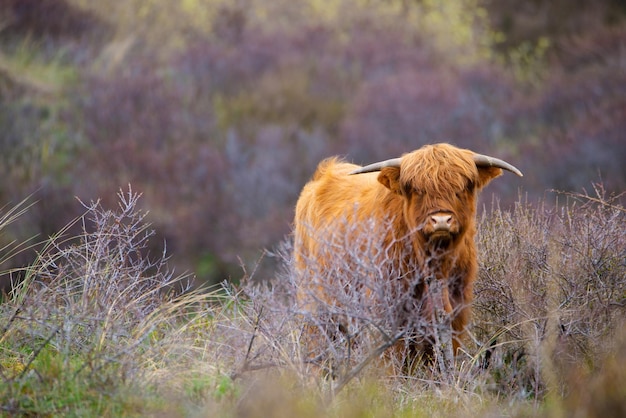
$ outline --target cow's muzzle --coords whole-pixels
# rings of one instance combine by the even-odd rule
[[[423,230],[423,232],[429,242],[439,248],[444,248],[448,246],[459,232],[459,226],[454,215],[449,212],[438,211],[428,215]]]
[[[434,232],[440,231],[445,232],[451,232],[451,227],[453,223],[453,218],[451,214],[443,213],[438,213],[430,216],[429,221]]]
[[[437,233],[453,235],[459,233],[459,225],[453,213],[445,211],[438,211],[429,214],[425,222],[424,229],[424,233],[427,235],[431,235]]]

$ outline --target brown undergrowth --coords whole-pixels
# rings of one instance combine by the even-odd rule
[[[558,194],[558,204],[520,202],[509,211],[494,205],[479,218],[480,279],[476,283],[473,326],[462,350],[450,364],[436,362],[446,335],[436,327],[430,330],[444,339],[435,340],[434,361],[418,361],[409,369],[405,363],[393,365],[387,353],[411,331],[433,327],[431,321],[395,322],[402,297],[394,297],[393,285],[376,282],[381,266],[364,261],[358,269],[347,269],[344,258],[336,257],[337,275],[343,280],[327,284],[326,292],[336,292],[335,304],[318,304],[315,311],[306,310],[295,296],[297,281],[293,273],[289,240],[267,256],[279,259],[282,270],[270,281],[255,271],[246,271],[242,286],[224,285],[217,291],[185,291],[186,276],[176,276],[166,268],[164,254],[152,255],[144,251],[151,232],[136,204],[140,196],[130,191],[120,194],[117,211],[106,210],[98,203],[85,205],[86,215],[77,220],[84,232],[78,237],[54,236],[18,286],[0,306],[0,396],[3,413],[17,415],[90,415],[247,416],[418,416],[603,416],[623,414],[626,375],[622,367],[626,345],[624,322],[626,267],[625,209],[598,189],[596,195]],[[349,318],[347,332],[325,335],[331,317]],[[319,327],[316,353],[312,353],[304,328]],[[347,248],[355,251],[367,242],[346,241]]]

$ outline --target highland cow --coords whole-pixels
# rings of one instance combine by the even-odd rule
[[[385,267],[373,280],[399,283],[405,299],[415,300],[414,308],[397,310],[414,318],[398,318],[398,322],[408,326],[398,341],[410,346],[415,356],[431,350],[433,342],[426,331],[417,329],[417,325],[432,322],[434,306],[439,306],[448,318],[453,337],[452,343],[455,354],[461,344],[470,318],[470,307],[478,266],[474,238],[476,231],[475,217],[477,192],[506,169],[522,177],[521,172],[507,162],[446,144],[426,146],[397,158],[361,167],[333,158],[321,162],[311,180],[303,189],[296,206],[294,233],[294,254],[298,297],[304,310],[314,314],[321,302],[333,307],[340,303],[328,285],[342,280],[335,266],[338,260],[356,271],[363,260],[372,260]],[[371,285],[344,283],[339,286],[357,288],[367,299],[373,291]],[[338,316],[331,319],[335,333],[346,332],[349,325]],[[369,236],[368,244],[360,243],[348,248],[362,236]],[[435,301],[429,287],[441,285]],[[390,300],[401,301],[403,295],[395,295]],[[318,336],[330,341],[335,336]]]

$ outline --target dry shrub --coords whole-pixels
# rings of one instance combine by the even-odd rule
[[[487,351],[491,357],[490,372],[496,392],[523,397],[542,397],[548,387],[562,393],[566,388],[565,372],[574,365],[583,365],[592,371],[611,348],[613,335],[624,323],[626,276],[626,237],[624,208],[614,203],[618,198],[607,198],[600,187],[596,187],[596,196],[566,194],[566,202],[552,206],[544,203],[535,208],[520,200],[512,212],[504,211],[496,206],[482,217],[479,227],[480,278],[477,282],[475,308],[475,333],[479,340],[492,347]]]
[[[341,245],[330,249],[330,264],[323,267],[328,274],[317,281],[320,266],[308,259],[306,277],[296,277],[288,241],[274,255],[282,261],[283,270],[276,280],[260,283],[251,280],[241,289],[248,302],[241,305],[246,321],[247,342],[232,376],[241,376],[253,370],[279,368],[296,374],[302,382],[316,382],[335,396],[349,382],[383,374],[388,388],[403,392],[410,381],[412,394],[418,388],[446,388],[467,402],[473,396],[495,396],[512,400],[531,400],[537,404],[551,395],[561,403],[564,395],[578,387],[581,377],[593,372],[598,374],[615,348],[614,333],[624,326],[626,271],[625,211],[597,187],[597,196],[565,194],[566,202],[551,207],[544,202],[538,208],[520,200],[512,211],[504,210],[496,205],[480,219],[479,231],[480,277],[476,284],[472,334],[452,365],[439,362],[444,355],[446,323],[415,315],[420,303],[396,281],[379,280],[395,272],[389,256],[381,262],[363,255],[384,252],[385,248],[374,248],[376,229],[372,226],[370,235],[349,233]],[[407,362],[418,357],[403,340],[420,337],[432,339],[435,362],[415,362],[416,367],[407,368]],[[299,298],[295,295],[301,280],[317,280],[315,290]],[[318,380],[321,366],[327,378]],[[346,260],[359,260],[356,265]],[[421,280],[418,273],[413,280]]]
[[[446,313],[440,303],[443,281],[433,279],[418,265],[399,268],[399,260],[405,259],[404,254],[390,254],[392,246],[384,247],[378,238],[390,224],[377,225],[373,223],[366,225],[345,224],[344,242],[320,244],[328,253],[316,259],[306,259],[304,272],[295,268],[289,241],[273,254],[281,260],[283,271],[275,281],[258,283],[250,282],[242,289],[250,302],[244,306],[249,322],[250,343],[237,375],[252,370],[279,365],[296,372],[303,382],[326,381],[331,394],[335,395],[353,379],[374,375],[390,381],[401,377],[414,379],[427,385],[448,385],[457,389],[469,384],[478,364],[464,354],[463,360],[470,360],[457,368],[453,367],[451,315]],[[323,243],[325,234],[322,230],[314,235]],[[411,245],[407,242],[406,251],[411,251]],[[396,237],[402,242],[409,237]],[[426,291],[422,285],[430,283]],[[437,264],[436,257],[430,263]],[[326,260],[322,266],[320,259]]]
[[[626,212],[598,188],[595,196],[569,194],[564,204],[535,207],[520,201],[512,212],[495,206],[480,219],[479,242],[481,268],[474,306],[474,345],[471,338],[452,364],[440,363],[451,337],[448,323],[415,315],[421,301],[406,291],[399,281],[379,280],[395,271],[390,255],[381,262],[363,254],[386,254],[386,248],[375,248],[377,228],[370,224],[370,235],[348,228],[345,241],[332,254],[328,280],[320,280],[321,290],[296,297],[301,278],[296,275],[289,240],[270,255],[283,267],[273,280],[259,282],[258,271],[246,272],[243,287],[224,286],[219,293],[179,295],[181,281],[168,272],[162,259],[153,262],[144,252],[151,233],[137,207],[138,196],[131,192],[120,194],[118,211],[105,211],[98,203],[90,204],[80,222],[84,233],[75,240],[65,239],[62,232],[51,241],[28,272],[28,278],[0,308],[2,323],[0,336],[3,412],[61,413],[67,410],[62,396],[58,404],[27,409],[33,394],[40,400],[49,396],[48,388],[74,378],[98,395],[98,405],[118,387],[134,384],[189,408],[227,408],[240,416],[256,416],[255,404],[261,402],[277,414],[294,413],[304,415],[363,413],[362,409],[343,406],[355,400],[385,414],[393,410],[427,414],[429,405],[454,417],[483,411],[488,416],[500,416],[505,399],[512,415],[569,412],[596,416],[623,408],[623,380],[625,283],[626,279],[624,219]],[[410,363],[416,356],[403,341],[421,337],[433,345],[433,362]],[[43,361],[53,353],[63,361],[54,368]],[[320,267],[308,259],[307,266],[313,278]],[[556,409],[545,412],[535,406],[548,404]],[[331,372],[322,377],[320,365]],[[423,279],[415,269],[414,281]],[[9,367],[9,358],[18,359]]]
[[[65,373],[75,376],[86,375],[95,381],[136,380],[141,373],[141,365],[137,356],[146,340],[158,327],[158,322],[167,322],[170,318],[162,314],[189,285],[184,276],[175,276],[167,268],[164,254],[146,254],[145,250],[152,233],[144,220],[146,215],[137,209],[138,195],[130,190],[126,193],[119,193],[119,207],[117,211],[106,210],[97,202],[86,205],[86,213],[75,221],[82,225],[83,235],[69,238],[63,235],[69,226],[50,239],[34,264],[26,270],[24,279],[14,287],[6,303],[1,306],[4,323],[0,339],[26,352],[23,366],[17,374],[1,375],[6,382],[14,383],[30,377],[27,373],[43,353],[57,353],[63,360]],[[38,371],[34,373],[46,374],[47,370]]]

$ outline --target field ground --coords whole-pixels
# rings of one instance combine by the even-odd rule
[[[189,277],[172,275],[161,259],[151,260],[140,255],[152,235],[137,204],[140,196],[130,191],[120,193],[118,211],[105,210],[99,203],[90,204],[78,222],[85,228],[79,237],[56,236],[50,239],[34,265],[13,274],[24,279],[0,306],[0,378],[0,404],[4,414],[22,416],[231,416],[244,417],[333,416],[350,417],[373,416],[497,416],[592,417],[623,416],[626,406],[626,328],[624,320],[626,233],[623,208],[600,196],[570,196],[570,202],[558,208],[533,207],[519,203],[513,212],[495,207],[483,214],[480,227],[481,275],[475,294],[473,338],[448,370],[422,366],[409,375],[390,376],[377,359],[368,358],[368,349],[354,352],[334,379],[325,378],[302,358],[300,343],[302,323],[292,310],[284,284],[289,281],[288,248],[276,252],[285,264],[283,275],[271,286],[261,285],[249,275],[240,286],[227,285],[213,290],[189,290]],[[20,210],[28,210],[26,203],[4,214],[2,223],[19,222]]]

